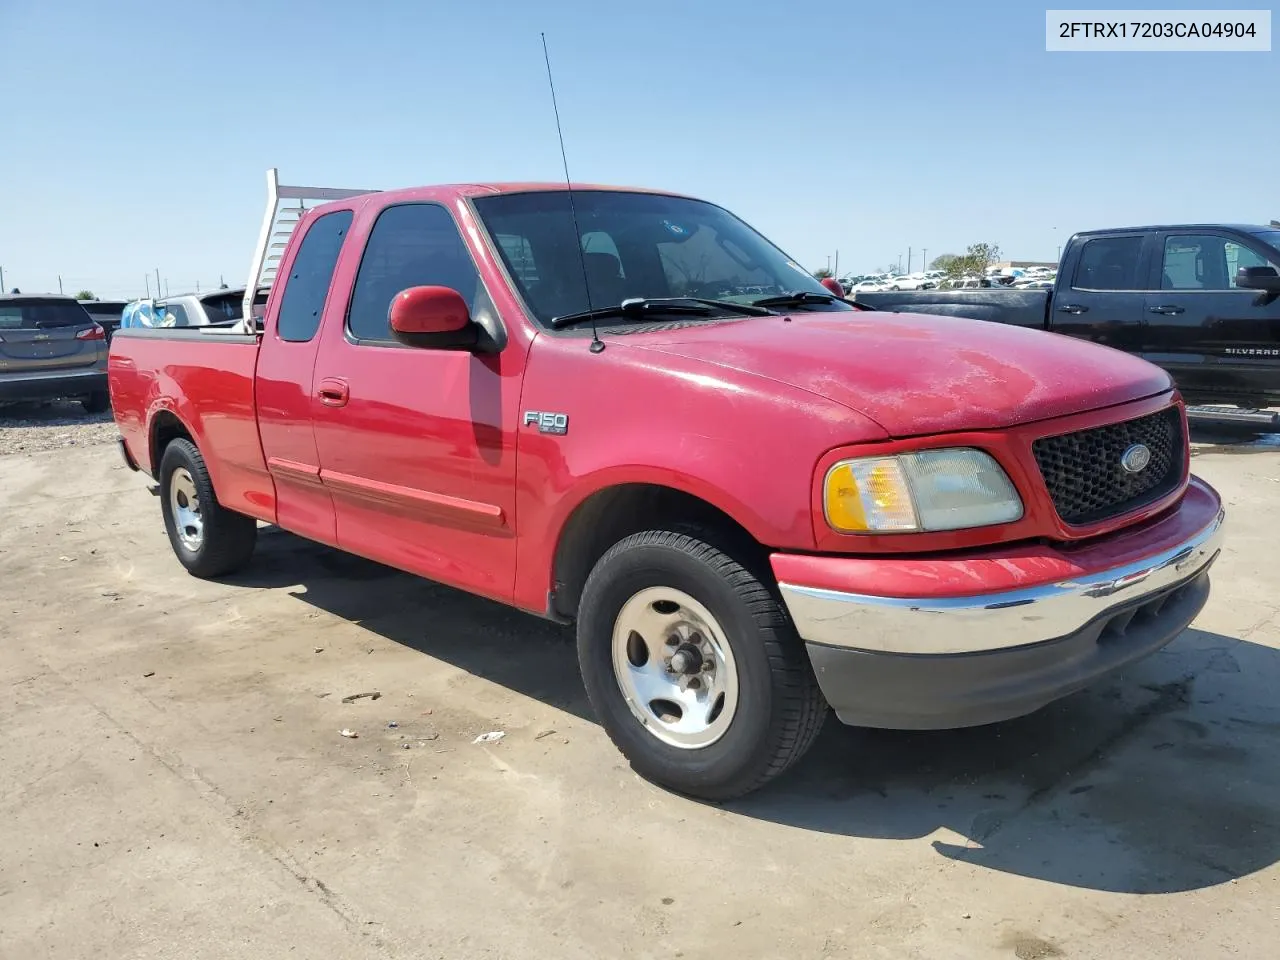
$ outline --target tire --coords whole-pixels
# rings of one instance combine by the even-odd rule
[[[640,776],[680,793],[712,801],[729,800],[750,793],[787,769],[808,751],[828,711],[806,654],[777,595],[744,565],[714,544],[708,531],[651,530],[628,537],[604,553],[585,583],[577,624],[577,646],[580,666],[588,697],[606,733]],[[690,629],[707,654],[686,656],[681,664],[699,660],[713,670],[695,676],[700,682],[691,699],[687,690],[645,703],[648,694],[674,681],[667,666],[687,644],[667,639]],[[703,711],[713,696],[724,706]],[[640,623],[648,637],[626,627]],[[691,705],[688,724],[682,704]]]
[[[110,400],[109,393],[105,391],[99,391],[80,401],[87,414],[96,414],[104,412],[110,409]]]
[[[164,521],[171,545],[179,561],[192,575],[203,578],[222,576],[244,566],[252,556],[257,534],[257,523],[253,518],[228,510],[218,503],[204,460],[195,445],[186,439],[175,439],[167,445],[161,458],[159,474],[160,497]]]

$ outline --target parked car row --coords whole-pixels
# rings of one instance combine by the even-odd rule
[[[905,274],[881,274],[850,276],[839,280],[847,295],[858,292],[894,291],[932,289],[944,281],[947,275],[944,271],[932,270]]]

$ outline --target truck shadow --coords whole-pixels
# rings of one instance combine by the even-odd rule
[[[1119,675],[1027,717],[985,727],[939,732],[896,732],[846,728],[832,721],[804,761],[774,784],[731,805],[739,814],[810,830],[878,839],[928,839],[941,856],[1010,874],[1103,891],[1146,894],[1188,891],[1232,881],[1280,862],[1280,717],[1273,693],[1280,678],[1280,650],[1192,628],[1162,652]]]
[[[811,831],[871,839],[930,840],[938,855],[1000,872],[1095,890],[1146,894],[1193,890],[1241,878],[1280,861],[1280,719],[1280,649],[1192,629],[1163,652],[1132,667],[1124,674],[1017,721],[958,731],[909,733],[845,728],[832,718],[807,757],[772,785],[723,807],[728,813]],[[251,568],[229,583],[259,587],[292,587],[297,598],[393,641],[585,719],[593,719],[578,676],[572,630],[268,528]]]

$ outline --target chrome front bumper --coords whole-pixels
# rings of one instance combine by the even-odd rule
[[[950,655],[1004,650],[1067,637],[1116,610],[1140,606],[1142,601],[1194,579],[1215,560],[1223,540],[1224,514],[1220,509],[1215,519],[1203,529],[1174,546],[1140,561],[1077,579],[994,594],[938,598],[896,598],[853,594],[783,582],[778,585],[800,637],[809,643],[852,650],[909,655]]]

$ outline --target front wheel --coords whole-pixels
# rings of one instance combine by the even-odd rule
[[[699,535],[650,530],[624,539],[600,558],[584,589],[578,622],[578,656],[588,696],[607,733],[640,776],[684,794],[724,801],[753,791],[788,768],[810,748],[827,711],[804,649],[775,595],[746,566]]]
[[[203,458],[193,443],[183,438],[171,442],[165,449],[161,459],[159,481],[164,522],[175,555],[191,574],[204,578],[216,577],[233,571],[248,562],[255,547],[257,524],[253,518],[226,509],[218,503]]]

